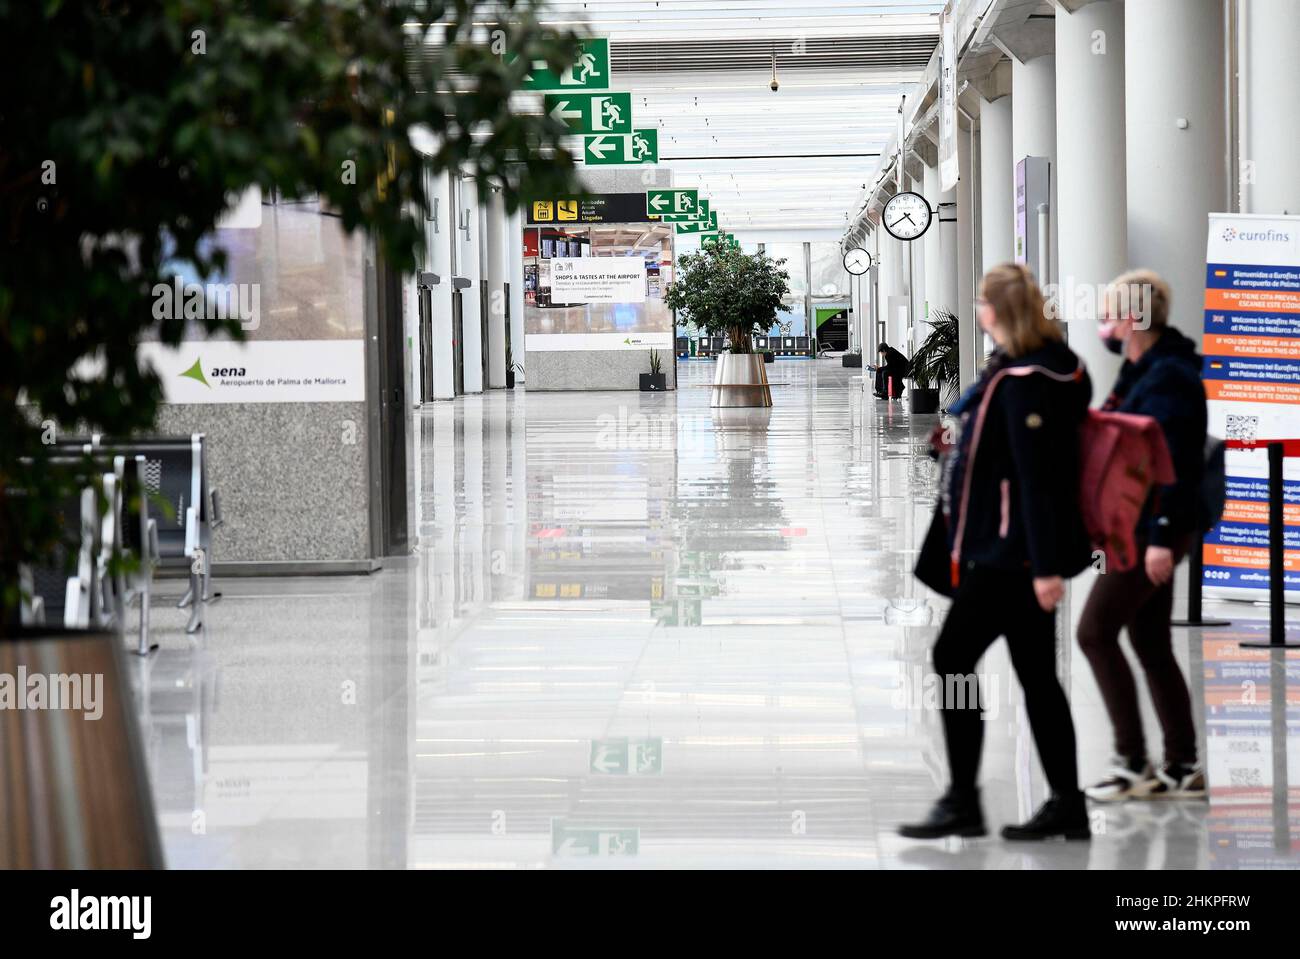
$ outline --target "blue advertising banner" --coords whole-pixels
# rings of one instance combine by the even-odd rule
[[[1209,431],[1218,437],[1249,441],[1300,438],[1300,216],[1211,214],[1209,218],[1203,336],[1204,378],[1209,407]],[[1262,599],[1268,586],[1268,551],[1267,452],[1261,449],[1227,451],[1227,491],[1222,521],[1205,537],[1203,584],[1235,598]],[[1285,577],[1289,598],[1300,598],[1300,461],[1287,459],[1284,473]]]

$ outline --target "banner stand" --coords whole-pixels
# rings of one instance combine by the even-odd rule
[[[1202,533],[1196,537],[1188,554],[1188,598],[1186,619],[1171,620],[1171,627],[1217,628],[1231,625],[1231,621],[1220,619],[1205,619],[1202,614],[1204,537]]]
[[[1288,640],[1286,636],[1285,610],[1284,555],[1284,493],[1283,470],[1286,448],[1282,441],[1269,441],[1268,447],[1269,529],[1269,587],[1270,637],[1268,642],[1256,641],[1241,641],[1242,648],[1300,649],[1300,640]]]

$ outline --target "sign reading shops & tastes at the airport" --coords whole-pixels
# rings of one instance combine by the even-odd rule
[[[527,220],[522,234],[525,352],[642,351],[672,349],[673,315],[663,302],[663,292],[673,276],[673,227],[647,212],[646,193],[611,193],[529,199],[525,207]]]
[[[1209,431],[1212,436],[1251,441],[1300,438],[1300,216],[1211,214],[1209,220],[1203,338],[1204,378],[1209,407]],[[1227,489],[1223,519],[1205,536],[1203,583],[1239,598],[1264,599],[1268,585],[1268,470],[1266,448],[1227,451]],[[1288,599],[1300,598],[1300,459],[1284,460],[1285,576]]]
[[[555,302],[569,304],[612,303],[644,303],[646,298],[646,262],[641,257],[604,257],[556,258],[550,262],[550,285],[551,297]]]

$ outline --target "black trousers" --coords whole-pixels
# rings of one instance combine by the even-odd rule
[[[1170,623],[1173,601],[1173,580],[1158,587],[1147,578],[1142,559],[1131,571],[1108,573],[1098,577],[1081,615],[1078,631],[1079,644],[1091,665],[1115,731],[1115,753],[1130,760],[1148,757],[1134,676],[1118,641],[1121,629],[1127,628],[1130,644],[1144,670],[1163,736],[1166,761],[1192,765],[1197,759],[1196,731],[1188,687],[1174,655]],[[1174,564],[1180,562],[1189,544],[1185,540],[1174,547]],[[1145,545],[1140,543],[1138,556],[1145,556]]]
[[[1011,661],[1021,686],[1036,747],[1050,787],[1056,796],[1071,797],[1078,793],[1076,739],[1068,702],[1056,675],[1055,612],[1044,612],[1036,601],[1030,573],[977,568],[962,570],[962,578],[933,651],[933,667],[946,688],[960,688],[962,678],[973,675],[984,653],[1001,635],[1007,638]],[[972,794],[976,787],[983,737],[983,721],[978,703],[963,702],[944,695],[941,707],[953,791]]]

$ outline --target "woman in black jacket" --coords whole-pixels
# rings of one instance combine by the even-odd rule
[[[924,821],[904,826],[899,832],[910,839],[984,835],[985,828],[976,785],[983,729],[979,702],[964,702],[953,693],[976,688],[975,669],[984,652],[1000,636],[1006,637],[1052,797],[1025,824],[1002,829],[1007,839],[1090,838],[1086,807],[1077,780],[1075,735],[1067,700],[1056,677],[1055,614],[1066,580],[1090,562],[1091,550],[1078,508],[1079,434],[1092,391],[1084,366],[1062,341],[1060,328],[1047,317],[1043,297],[1030,271],[1021,264],[1002,264],[985,275],[978,304],[980,324],[998,346],[981,377],[952,409],[960,424],[959,442],[944,453],[940,505],[921,554],[916,575],[953,600],[933,651],[934,668],[944,688],[942,715],[950,769],[951,785]]]

